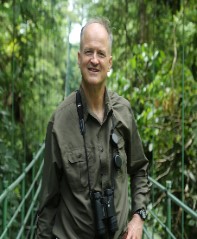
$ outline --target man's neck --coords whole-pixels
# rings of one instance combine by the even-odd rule
[[[105,86],[100,87],[94,86],[90,86],[84,85],[82,82],[82,87],[86,97],[87,103],[87,104],[90,109],[98,118],[100,122],[103,122],[104,114],[104,102]]]

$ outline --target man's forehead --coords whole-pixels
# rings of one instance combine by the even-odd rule
[[[104,25],[103,25],[100,23],[96,22],[92,22],[84,26],[83,31],[82,29],[81,40],[80,48],[84,48],[87,43],[94,42],[94,41],[98,43],[98,42],[106,44],[106,41],[108,41],[108,44],[103,48],[108,48],[105,50],[110,52],[111,55],[110,37],[108,32]]]
[[[87,24],[89,25],[84,26],[83,33],[84,34],[88,31],[89,33],[90,29],[92,31],[105,31],[108,36],[108,33],[104,26],[99,23],[95,22],[92,23]]]

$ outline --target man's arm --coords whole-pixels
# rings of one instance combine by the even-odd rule
[[[142,144],[132,112],[131,111],[132,117],[131,127],[130,131],[128,155],[128,172],[130,176],[131,182],[131,186],[132,208],[132,215],[133,215],[131,220],[128,224],[128,233],[126,239],[142,239],[142,233],[144,221],[142,219],[138,214],[135,214],[136,211],[140,209],[146,209],[149,198],[150,185],[148,179],[148,169],[149,163],[147,159],[144,154],[144,150],[143,149]]]
[[[37,220],[37,232],[36,239],[42,239],[46,238],[49,239],[53,238],[52,230],[54,223],[56,213],[59,202],[60,196],[59,190],[59,186],[61,178],[61,168],[60,163],[61,159],[59,147],[54,133],[53,132],[53,123],[49,122],[47,130],[45,145],[45,151],[44,164],[42,180],[42,185],[40,199],[40,203]]]

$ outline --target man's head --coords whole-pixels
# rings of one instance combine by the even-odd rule
[[[82,77],[82,84],[98,86],[102,87],[105,85],[105,81],[107,77],[107,73],[110,69],[112,65],[111,46],[112,48],[112,36],[108,21],[105,19],[93,19],[88,21],[86,25],[81,29],[80,51],[78,53],[78,63],[81,71]]]
[[[103,26],[107,32],[108,34],[109,39],[110,53],[111,55],[112,47],[113,37],[111,28],[109,20],[106,18],[92,18],[94,19],[90,19],[81,30],[80,37],[80,50],[82,49],[83,39],[83,35],[85,30],[87,26],[93,23],[97,23]]]

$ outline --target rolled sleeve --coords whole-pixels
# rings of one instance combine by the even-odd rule
[[[142,208],[146,208],[149,200],[149,196],[150,186],[148,179],[148,172],[149,162],[144,153],[140,136],[138,132],[137,127],[132,111],[131,110],[132,119],[130,131],[129,141],[128,154],[128,172],[130,176],[131,182],[131,186],[132,208],[132,212],[134,212],[139,209]]]

